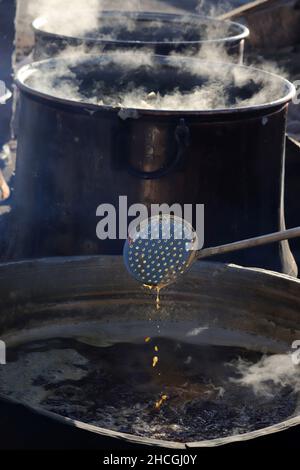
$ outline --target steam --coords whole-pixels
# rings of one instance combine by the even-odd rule
[[[199,17],[195,19],[190,13],[178,15],[169,22],[166,17],[163,21],[151,9],[152,17],[147,17],[147,21],[136,21],[137,15],[143,10],[144,2],[140,1],[124,0],[121,7],[125,14],[113,13],[106,10],[112,10],[116,2],[108,2],[104,0],[86,0],[84,7],[81,0],[73,0],[71,9],[60,0],[37,0],[32,7],[31,16],[35,18],[39,17],[35,25],[39,29],[48,33],[54,33],[65,37],[81,39],[87,38],[108,41],[138,41],[143,40],[147,45],[147,51],[142,52],[150,54],[155,52],[151,43],[155,42],[164,43],[185,43],[184,51],[180,49],[177,55],[189,56],[212,61],[232,62],[237,59],[229,55],[223,40],[241,33],[239,28],[226,21],[208,21],[204,18]],[[95,54],[103,53],[103,47],[99,43],[94,48],[90,46],[76,49],[78,57],[81,52]],[[74,57],[75,52],[70,46],[65,49],[66,54]],[[208,11],[206,7],[202,10],[199,4],[195,12],[203,14]],[[51,38],[48,36],[47,40],[50,46]],[[155,9],[158,2],[152,2]],[[214,7],[214,14],[217,14],[217,9]],[[210,15],[213,12],[210,4]],[[149,9],[149,2],[145,10]],[[207,6],[211,2],[204,2]],[[222,10],[218,6],[218,13]],[[196,47],[194,41],[199,42]],[[54,48],[56,56],[57,48]]]
[[[56,34],[63,34],[67,36],[73,36],[82,37],[94,30],[98,29],[103,10],[104,11],[114,11],[139,12],[149,10],[149,2],[145,8],[144,0],[125,0],[121,1],[97,0],[72,0],[72,2],[60,0],[35,0],[35,2],[31,2],[29,14],[32,18],[41,18],[41,26]],[[119,16],[119,19],[115,19],[112,23],[114,27],[114,34],[105,37],[113,37],[120,30],[126,28],[127,31],[133,31],[135,27],[135,21],[127,18],[124,23],[124,17]],[[183,12],[179,9],[162,6],[159,0],[153,0],[153,5],[150,11],[177,11]],[[159,28],[160,25],[158,21],[155,27]]]
[[[244,67],[227,65],[228,64],[203,62],[173,58],[168,59],[168,67],[162,66],[156,62],[154,56],[141,51],[118,51],[101,57],[88,55],[81,56],[77,60],[78,48],[64,53],[62,58],[51,61],[35,68],[25,83],[36,90],[50,95],[54,97],[98,105],[119,108],[127,108],[169,110],[189,110],[193,111],[243,107],[264,104],[285,97],[287,90],[285,83],[280,78]]]
[[[223,42],[216,42],[211,40],[224,38],[236,33],[228,22],[192,23],[189,16],[182,15],[177,25],[167,26],[153,15],[153,20],[142,26],[142,30],[148,40],[175,41],[198,39],[205,40],[199,50],[191,46],[183,55],[211,62],[206,64],[194,60],[182,62],[183,51],[171,54],[171,60],[179,65],[172,66],[178,82],[166,87],[162,85],[153,56],[151,48],[126,50],[109,52],[109,56],[102,55],[103,47],[98,45],[87,51],[85,46],[75,47],[68,47],[60,53],[56,61],[33,71],[26,84],[38,91],[54,97],[90,104],[125,109],[132,108],[141,109],[201,111],[206,110],[236,108],[270,103],[287,95],[287,88],[280,79],[242,67],[228,67],[222,63],[229,63],[233,60]],[[32,8],[31,16],[42,16],[40,27],[46,31],[73,37],[95,37],[105,39],[119,39],[136,40],[139,34],[134,16],[120,15],[112,18],[103,13],[107,8],[112,9],[111,4],[103,0],[86,0],[83,10],[82,0],[74,0],[71,7],[64,8],[64,3],[59,0],[37,0]],[[94,56],[100,60],[94,68],[95,72],[91,85],[85,86],[84,73],[76,74],[76,63],[87,61]],[[199,1],[197,12],[214,16],[224,11],[224,3],[211,7],[211,2]],[[125,11],[138,12],[142,10],[143,2],[139,1],[126,0],[121,4]],[[116,74],[110,82],[99,71],[103,65],[104,72],[110,65],[116,69]],[[188,74],[193,83],[188,90],[184,85],[184,74]],[[147,78],[146,82],[137,78],[142,68]],[[267,66],[273,72],[279,72],[276,68]]]
[[[211,0],[199,0],[195,10],[198,14],[204,14],[213,17],[217,17],[242,5],[243,4],[247,3],[247,0],[215,0],[212,3]]]
[[[251,387],[256,395],[266,396],[268,397],[274,395],[274,387],[291,387],[295,393],[300,393],[300,367],[294,364],[290,355],[286,354],[279,355],[265,356],[256,364],[252,364],[240,358],[239,360],[230,366],[241,376],[237,379],[231,379],[231,381],[240,386]]]

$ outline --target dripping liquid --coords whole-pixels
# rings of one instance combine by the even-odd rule
[[[167,287],[163,285],[156,286],[144,284],[143,287],[151,291],[155,291],[156,295],[156,301],[155,299],[156,306],[156,310],[160,310],[161,308],[161,292],[164,287]]]

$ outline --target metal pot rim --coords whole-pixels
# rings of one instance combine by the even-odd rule
[[[141,437],[137,435],[110,430],[109,428],[103,428],[77,420],[72,419],[37,406],[32,405],[22,400],[17,400],[5,395],[0,394],[0,400],[16,405],[20,405],[33,412],[45,417],[69,426],[77,428],[98,435],[120,440],[126,441],[132,444],[151,446],[163,448],[183,449],[214,448],[232,444],[244,443],[256,439],[279,433],[300,425],[300,416],[288,419],[277,424],[250,432],[216,439],[181,443],[183,442],[161,440],[147,437]]]
[[[82,40],[86,42],[93,42],[96,44],[102,44],[119,45],[121,44],[131,46],[142,43],[146,46],[157,46],[161,44],[168,45],[184,45],[188,46],[197,45],[205,43],[228,43],[242,40],[248,38],[250,34],[249,30],[246,26],[239,23],[227,20],[221,20],[208,16],[193,14],[181,15],[177,14],[154,12],[120,12],[105,10],[101,14],[107,17],[116,17],[125,16],[134,18],[160,20],[165,20],[173,21],[184,18],[186,23],[193,20],[196,21],[204,20],[210,23],[226,24],[240,30],[240,32],[231,36],[217,39],[211,39],[195,41],[167,41],[163,42],[159,41],[139,41],[129,40],[107,39],[103,39],[86,36],[80,36],[61,34],[43,30],[41,26],[47,20],[46,16],[38,16],[32,23],[32,27],[35,33],[43,34],[53,38],[67,39],[75,39]]]
[[[4,105],[6,102],[7,101],[12,97],[12,93],[5,87],[5,90],[3,93],[0,93],[0,105]],[[5,86],[5,84],[3,85]]]
[[[282,97],[271,102],[248,106],[240,106],[233,108],[220,108],[204,110],[168,110],[154,109],[132,108],[124,108],[100,105],[57,97],[34,89],[26,85],[26,80],[35,70],[44,65],[67,60],[69,58],[55,58],[47,59],[29,64],[22,67],[18,72],[16,78],[16,84],[20,90],[32,96],[66,106],[82,109],[88,113],[100,111],[108,111],[118,113],[125,112],[128,118],[132,117],[136,119],[140,117],[147,116],[203,116],[234,115],[243,113],[256,112],[280,107],[286,105],[293,99],[296,94],[296,90],[294,85],[286,79],[276,74],[253,67],[243,65],[220,62],[205,61],[200,59],[181,57],[173,57],[154,55],[152,57],[161,64],[184,63],[196,63],[229,68],[227,69],[237,68],[250,70],[254,73],[259,73],[281,81],[286,90],[286,94]],[[110,54],[81,56],[76,59],[78,63],[90,60],[98,61],[102,58],[109,58]]]

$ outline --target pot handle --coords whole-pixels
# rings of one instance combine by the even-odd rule
[[[175,170],[184,160],[185,153],[190,144],[190,132],[189,128],[186,124],[185,119],[181,118],[180,121],[175,130],[175,139],[177,144],[177,148],[176,157],[169,163],[164,166],[158,170],[151,172],[142,171],[135,169],[131,166],[129,172],[133,175],[141,179],[148,180],[152,180],[161,178],[167,175],[171,172]]]

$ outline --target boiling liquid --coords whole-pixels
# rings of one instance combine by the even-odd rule
[[[292,416],[297,409],[298,395],[287,385],[274,384],[268,396],[257,396],[251,387],[240,386],[230,380],[238,377],[238,371],[232,366],[239,357],[251,364],[257,363],[261,359],[262,354],[237,347],[215,346],[204,344],[197,345],[161,337],[153,337],[146,348],[144,340],[139,344],[132,342],[117,342],[109,346],[87,344],[85,339],[75,338],[60,338],[28,343],[8,350],[8,364],[0,370],[0,392],[9,396],[73,419],[113,430],[154,438],[187,442],[218,438],[246,432],[272,425]],[[156,345],[159,350],[159,361],[154,369],[149,362],[149,348],[153,351]]]

